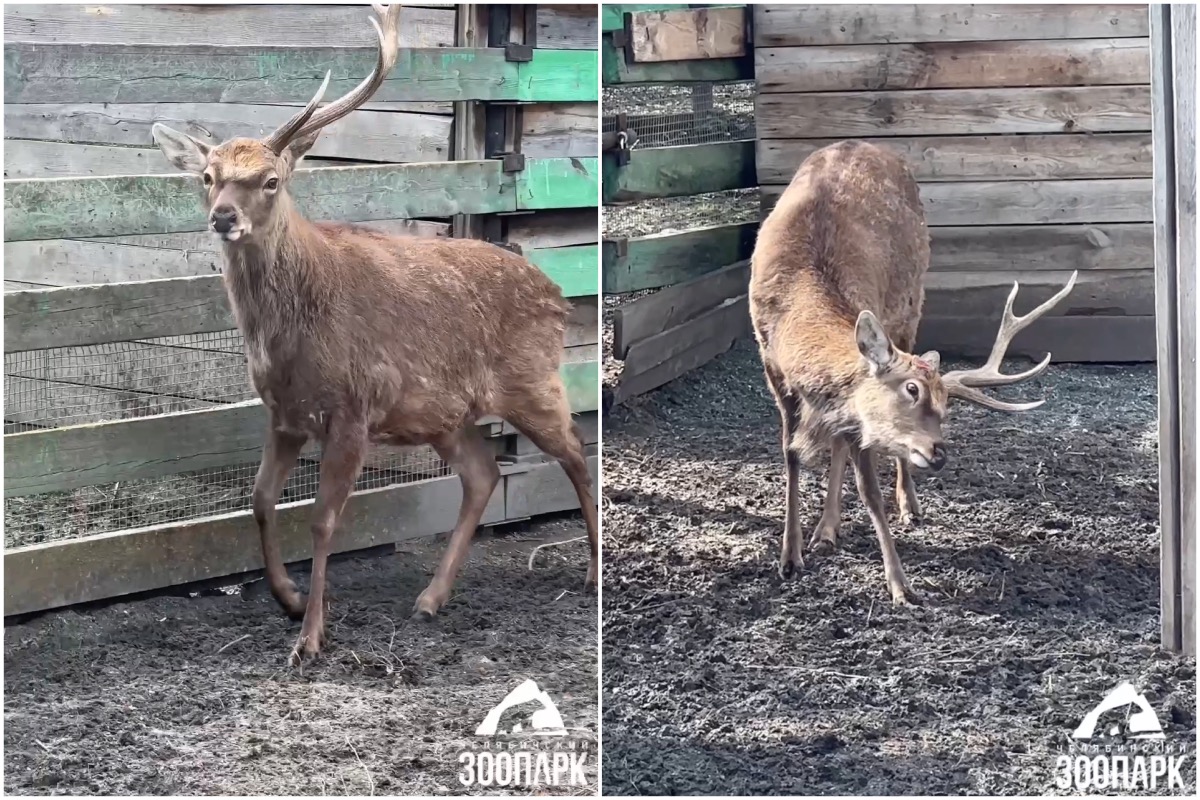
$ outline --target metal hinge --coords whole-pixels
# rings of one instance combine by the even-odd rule
[[[522,172],[525,168],[525,156],[521,153],[496,153],[491,157],[501,161],[502,165],[502,171],[506,173]]]
[[[525,44],[508,43],[504,45],[505,60],[509,62],[531,62],[533,59],[533,47]]]

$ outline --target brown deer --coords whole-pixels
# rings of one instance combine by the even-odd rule
[[[209,228],[223,241],[224,280],[236,321],[244,337],[250,378],[269,415],[266,442],[252,498],[270,591],[290,616],[304,621],[291,657],[295,664],[318,653],[324,641],[326,564],[338,519],[359,475],[369,444],[429,445],[460,474],[463,496],[459,518],[432,581],[416,600],[415,615],[429,620],[443,607],[500,475],[493,452],[475,425],[488,414],[503,417],[563,466],[578,495],[591,548],[586,584],[595,585],[598,564],[597,515],[583,443],[574,424],[559,369],[569,308],[556,284],[535,266],[510,251],[482,241],[394,237],[355,225],[307,221],[287,193],[288,180],[323,128],[352,112],[376,92],[397,59],[399,6],[376,7],[379,54],[374,71],[349,94],[317,110],[330,76],[305,108],[264,139],[235,138],[215,147],[158,124],[152,129],[155,140],[174,167],[202,175]],[[276,536],[275,505],[304,445],[312,438],[324,446],[312,521],[313,553],[310,592],[306,600],[286,574]]]
[[[929,235],[916,181],[900,155],[865,142],[845,141],[818,150],[807,158],[762,225],[751,261],[750,310],[766,377],[781,414],[786,468],[785,520],[780,563],[782,578],[804,566],[797,494],[799,469],[828,449],[832,455],[823,510],[809,545],[815,553],[836,549],[841,510],[840,497],[845,464],[852,460],[859,494],[868,511],[882,551],[886,583],[895,604],[920,602],[904,573],[890,530],[877,474],[879,456],[893,456],[897,470],[896,497],[901,522],[919,522],[920,512],[911,467],[942,469],[948,456],[941,429],[952,397],[997,410],[1021,413],[1045,402],[1005,403],[984,393],[980,388],[1013,384],[1039,375],[1051,361],[1049,353],[1038,365],[1014,376],[1000,373],[1001,362],[1013,337],[1060,302],[1073,289],[1075,273],[1060,292],[1022,318],[1011,310],[1019,286],[1013,285],[992,352],[982,368],[939,374],[939,353],[912,354],[924,299],[923,279],[930,260]]]

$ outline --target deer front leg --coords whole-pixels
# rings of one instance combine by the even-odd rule
[[[267,581],[273,596],[290,618],[298,620],[304,616],[305,599],[289,576],[281,556],[276,529],[276,507],[283,487],[307,438],[277,431],[273,416],[270,420],[261,464],[255,480],[252,499],[253,515],[259,529]]]
[[[856,480],[859,494],[869,513],[881,547],[886,581],[894,603],[898,605],[915,604],[920,603],[920,597],[909,585],[897,552],[893,538],[888,528],[885,504],[878,482],[877,459],[870,450],[861,450],[854,454]]]
[[[828,477],[828,485],[821,517],[810,541],[810,548],[814,553],[823,554],[831,552],[836,549],[841,518],[841,494],[845,468],[849,455],[849,446],[842,438],[834,438],[832,445],[830,467]]]
[[[414,616],[425,621],[431,620],[450,597],[450,591],[457,574],[468,554],[471,542],[501,475],[493,452],[473,424],[459,431],[432,443],[439,456],[458,471],[463,491],[463,500],[458,520],[445,553],[428,587],[418,596],[414,609]]]
[[[360,417],[337,416],[331,421],[322,455],[319,483],[311,525],[313,544],[312,570],[308,600],[299,637],[292,651],[291,660],[295,665],[318,654],[325,641],[325,627],[324,623],[326,571],[333,535],[345,504],[351,494],[364,460],[367,447],[367,428],[365,420]]]
[[[909,525],[920,525],[922,517],[920,504],[917,497],[915,484],[912,477],[911,469],[907,461],[901,458],[896,458],[896,485],[895,490],[899,519],[902,524]]]

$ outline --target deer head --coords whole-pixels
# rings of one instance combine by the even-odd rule
[[[317,110],[329,83],[329,72],[315,95],[303,109],[264,139],[234,138],[215,146],[160,124],[152,127],[153,138],[172,165],[183,171],[201,175],[205,191],[204,199],[209,228],[225,242],[244,242],[259,232],[273,229],[281,213],[288,208],[286,186],[296,166],[313,145],[322,128],[349,114],[368,100],[380,86],[395,64],[399,49],[398,27],[400,6],[373,5],[380,21],[370,18],[379,38],[378,59],[374,69],[366,79],[345,96]]]
[[[918,468],[941,469],[946,462],[947,452],[942,430],[950,399],[958,398],[990,409],[1009,412],[1023,412],[1039,407],[1045,400],[1020,403],[1005,402],[985,394],[981,388],[1010,385],[1033,378],[1045,370],[1052,358],[1049,353],[1034,367],[1014,375],[1001,374],[1000,365],[1014,336],[1054,307],[1072,290],[1077,278],[1075,271],[1065,287],[1039,306],[1023,316],[1014,315],[1012,307],[1020,285],[1015,283],[1006,301],[999,330],[990,355],[982,367],[939,374],[940,356],[935,350],[916,356],[905,353],[894,346],[876,317],[869,311],[860,312],[854,335],[868,375],[852,389],[847,413],[853,420],[853,427],[861,445],[905,459]]]

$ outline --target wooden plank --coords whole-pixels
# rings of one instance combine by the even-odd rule
[[[756,120],[758,136],[766,139],[821,138],[841,139],[880,136],[925,136],[1088,132],[1092,133],[1145,131],[1150,129],[1150,88],[1146,86],[1102,86],[1090,87],[916,90],[881,92],[837,92],[810,94],[762,94],[756,99]]]
[[[692,229],[681,233],[669,233],[631,239],[605,241],[603,249],[603,291],[609,295],[656,288],[684,282],[749,257],[753,249],[758,223],[752,222]]]
[[[555,461],[530,471],[511,475],[506,478],[503,488],[505,500],[505,515],[507,519],[517,519],[531,517],[541,514],[579,509],[580,505],[576,491],[561,467]],[[593,478],[591,489],[593,500],[600,498],[599,464],[597,455],[592,455],[587,458],[589,470]],[[575,551],[581,563],[586,561],[587,545],[580,543]]]
[[[600,341],[598,295],[572,297],[572,311],[567,323],[564,339],[564,345],[569,348],[581,345],[594,345]]]
[[[151,127],[159,122],[205,141],[219,143],[235,137],[263,138],[295,114],[296,108],[284,105],[203,103],[108,103],[75,103],[5,104],[5,137],[81,144],[134,146],[156,150],[156,167],[170,168],[152,140]],[[423,162],[448,160],[452,119],[435,114],[398,114],[392,112],[357,110],[323,131],[310,152],[312,159],[348,159],[387,162]],[[12,162],[6,155],[6,166]]]
[[[521,151],[528,157],[535,158],[558,157],[597,157],[599,152],[598,107],[597,103],[557,103],[553,104],[530,104],[522,107]]]
[[[176,45],[166,49],[155,45],[93,44],[5,44],[5,101],[11,103],[261,103],[308,102],[327,70],[332,76],[326,95],[334,98],[349,92],[374,68],[378,47],[313,47]],[[502,101],[598,101],[596,53],[582,50],[539,50],[529,62],[506,61],[502,48],[402,48],[396,65],[373,97],[376,102],[481,100]]]
[[[598,239],[597,211],[593,208],[583,209],[545,210],[537,213],[514,216],[508,219],[507,241],[521,246],[525,250],[597,243]]]
[[[931,229],[931,272],[968,271],[988,272],[1077,269],[1097,270],[1146,269],[1154,260],[1154,226],[1149,223],[1128,224],[937,227]]]
[[[756,47],[870,44],[917,42],[1062,39],[1070,38],[1143,37],[1148,35],[1146,5],[943,5],[935,4],[821,5],[753,5]]]
[[[758,48],[754,50],[756,82],[760,93],[925,89],[1121,85],[1149,83],[1149,42],[1145,39],[1097,39],[983,42],[926,42],[907,44]]]
[[[733,339],[751,332],[747,295],[743,293],[726,299],[714,308],[709,309],[693,319],[631,344],[626,355],[622,379],[642,374],[689,351],[707,339]]]
[[[8,435],[4,438],[5,497],[68,490],[84,486],[155,477],[239,463],[254,463],[260,457],[266,418],[258,399],[210,410],[195,411]],[[594,411],[599,405],[600,379],[598,361],[577,361],[564,364],[560,371],[574,412]]]
[[[603,203],[634,201],[651,198],[674,197],[749,187],[758,185],[755,169],[755,144],[753,140],[642,149],[634,151],[627,165],[618,167],[612,154],[605,154],[604,188]]]
[[[599,35],[597,7],[593,4],[537,4],[536,15],[537,47],[545,49],[575,49],[595,51]]]
[[[637,299],[616,309],[613,314],[613,356],[623,360],[627,355],[631,345],[667,331],[693,319],[704,311],[719,306],[727,300],[745,294],[749,281],[749,263],[743,261]]]
[[[729,350],[738,337],[730,332],[729,336],[711,336],[704,338],[692,348],[640,374],[623,374],[613,396],[613,403],[620,404],[632,398],[664,385],[686,373],[701,366],[716,357]],[[750,319],[747,314],[747,326]]]
[[[4,41],[47,44],[82,43],[160,45],[191,45],[197,42],[220,46],[257,45],[273,41],[291,47],[375,47],[376,35],[366,19],[371,15],[370,5],[361,3],[348,5],[226,5],[200,6],[144,5],[4,5]],[[454,10],[405,6],[401,17],[400,44],[402,48],[451,46],[453,42]]]
[[[1116,363],[1131,362],[1147,362],[1155,360],[1154,317],[1092,317],[1046,317],[1016,336],[1008,351],[1009,355],[1041,360],[1050,351],[1055,363],[1086,362]],[[994,343],[1000,317],[998,313],[994,318],[968,317],[923,317],[918,333],[917,350],[937,349],[943,354],[978,359],[986,357]]]
[[[920,188],[928,224],[935,226],[1147,222],[1152,221],[1151,179],[1105,179],[1094,180],[925,183]],[[764,186],[760,192],[764,210],[773,207],[785,186]]]
[[[710,9],[703,8],[662,11],[644,11],[631,14],[628,25],[630,58],[635,62],[671,62],[694,59],[737,58],[747,54],[747,11],[743,8]]]
[[[4,178],[40,178],[77,177],[104,175],[126,175],[171,174],[179,171],[166,161],[159,149],[72,144],[64,142],[51,142],[4,139]],[[306,161],[309,166],[337,165],[341,163],[318,159]]]
[[[522,173],[505,174],[497,160],[331,168],[297,171],[290,188],[300,210],[309,218],[355,222],[424,216],[450,216],[457,213],[490,213],[528,209],[593,206],[597,203],[597,159],[529,159]],[[200,180],[196,175],[62,179],[53,181],[21,180],[5,182],[5,235],[8,240],[48,239],[197,231],[206,230],[206,217],[199,198]]]
[[[896,137],[866,139],[871,143],[892,149],[902,155],[919,181],[1005,180],[1151,177],[1151,134],[1140,132],[1085,135],[962,136]],[[761,184],[788,184],[807,155],[839,139],[779,139],[760,141],[757,151],[757,175]]]
[[[564,297],[594,296],[599,292],[599,246],[594,244],[559,248],[537,249],[529,251],[526,256],[529,260],[552,278],[562,289]]]
[[[624,50],[613,45],[611,33],[602,37],[600,57],[604,85],[647,84],[668,84],[751,80],[754,76],[754,65],[751,55],[739,58],[696,60],[678,62],[632,63],[626,61]]]
[[[1070,278],[1071,270],[1061,268],[1053,271],[1013,272],[969,272],[963,271],[931,273],[926,276],[924,316],[998,317],[1014,282],[1020,283],[1015,311],[1022,313],[1047,300],[1062,288]],[[1154,273],[1150,268],[1131,269],[1081,272],[1073,291],[1046,317],[1097,316],[1154,316]]]

